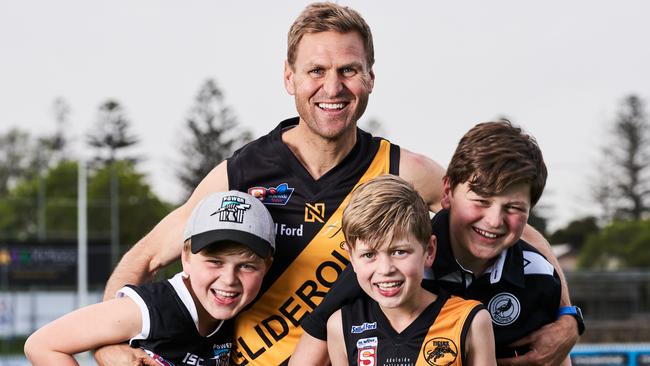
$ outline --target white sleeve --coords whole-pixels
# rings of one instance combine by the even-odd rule
[[[135,302],[138,306],[141,312],[142,322],[142,327],[140,333],[135,336],[129,340],[129,344],[135,340],[143,340],[149,338],[150,326],[150,318],[148,308],[146,304],[139,294],[131,288],[125,286],[116,292],[116,297],[128,297]]]

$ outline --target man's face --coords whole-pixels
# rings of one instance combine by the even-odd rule
[[[343,33],[328,31],[324,32],[305,34],[299,42],[294,65],[285,64],[285,86],[290,95],[294,95],[297,110],[302,122],[316,135],[329,140],[336,140],[345,133],[355,129],[356,122],[365,111],[374,82],[374,75],[366,63],[366,54],[361,36],[357,32]]]
[[[394,240],[389,244],[385,243],[374,249],[363,240],[357,240],[354,248],[349,248],[350,259],[360,285],[363,290],[384,309],[392,309],[396,308],[407,309],[417,308],[420,303],[421,283],[425,266],[430,267],[433,262],[435,254],[435,239],[433,235],[426,248],[410,234],[404,238]]]
[[[462,265],[478,274],[482,273],[501,252],[511,246],[521,237],[523,230],[526,225],[530,209],[530,184],[526,183],[514,185],[501,194],[488,197],[481,196],[470,190],[469,183],[458,184],[452,191],[448,178],[443,183],[443,193],[442,206],[450,211],[450,228],[451,242],[455,257]]]
[[[184,272],[189,276],[189,282],[193,296],[200,304],[197,308],[200,318],[210,320],[210,318],[223,320],[232,318],[256,297],[261,285],[263,277],[267,270],[269,264],[259,257],[242,254],[210,254],[204,250],[196,254],[183,253],[182,262]]]

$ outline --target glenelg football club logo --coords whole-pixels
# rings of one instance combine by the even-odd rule
[[[222,199],[221,207],[216,210],[211,216],[219,213],[219,220],[223,222],[228,222],[243,223],[244,211],[250,209],[251,205],[246,203],[245,199],[237,196],[227,196]]]
[[[450,339],[442,337],[437,337],[427,341],[423,350],[423,355],[426,362],[432,366],[449,366],[455,361],[458,355],[458,349],[455,343]]]
[[[511,324],[516,321],[520,314],[521,308],[519,300],[513,295],[509,293],[501,293],[494,296],[488,303],[488,309],[491,315],[493,323],[501,326],[505,326]]]

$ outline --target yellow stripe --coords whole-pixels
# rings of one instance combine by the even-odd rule
[[[467,318],[472,311],[480,302],[473,300],[465,300],[456,296],[451,296],[444,305],[425,337],[415,366],[447,365],[462,365],[462,356],[461,351],[462,337],[462,330]]]
[[[312,305],[321,303],[322,297],[307,298],[305,302],[305,293],[326,292],[338,276],[338,270],[344,268],[344,264],[331,254],[335,252],[347,258],[347,254],[339,245],[345,240],[340,229],[343,210],[349,201],[350,193],[307,246],[285,271],[257,302],[254,306],[237,317],[235,329],[235,344],[237,348],[233,357],[237,364],[266,365],[277,365],[289,358],[302,334],[302,328],[294,325],[287,315],[288,313],[294,322],[312,310]],[[377,176],[389,173],[390,159],[390,143],[382,139],[378,152],[367,170],[354,187]],[[275,342],[269,328],[277,335],[288,334]],[[243,339],[249,351],[244,349],[239,337]],[[249,352],[256,355],[254,361],[249,356]],[[292,245],[289,241],[283,245]],[[284,328],[283,322],[289,326]],[[267,343],[273,343],[270,348]],[[304,295],[297,295],[297,291]],[[306,282],[310,285],[305,288]],[[265,325],[261,323],[266,319]]]

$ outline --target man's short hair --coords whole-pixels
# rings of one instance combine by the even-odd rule
[[[500,194],[513,185],[524,183],[530,183],[530,196],[531,206],[535,205],[541,196],[545,186],[547,175],[547,171],[541,151],[534,137],[527,134],[507,120],[503,120],[496,122],[487,122],[478,124],[467,132],[461,139],[452,158],[446,173],[452,189],[457,185],[468,181],[470,190],[480,195],[488,197]]]
[[[375,248],[385,243],[389,244],[395,239],[401,239],[411,234],[425,247],[431,236],[428,206],[412,185],[401,178],[393,175],[385,175],[374,178],[355,189],[343,214],[342,223],[342,229],[348,245],[353,249],[357,240],[364,240],[371,248]]]
[[[348,7],[329,2],[321,2],[308,5],[302,12],[291,26],[288,35],[287,59],[290,65],[293,67],[296,57],[298,45],[304,35],[310,33],[318,33],[328,31],[343,33],[358,32],[363,41],[365,50],[368,69],[372,67],[374,63],[374,49],[371,31],[369,26],[358,12]]]

